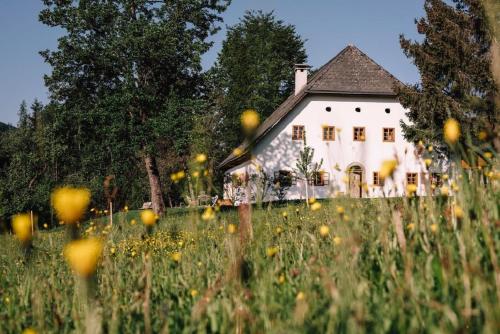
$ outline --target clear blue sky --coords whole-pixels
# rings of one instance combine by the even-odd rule
[[[246,10],[274,11],[276,17],[296,26],[297,31],[306,41],[306,50],[309,57],[309,64],[315,67],[321,66],[348,44],[354,44],[397,77],[404,82],[418,82],[418,74],[415,68],[403,54],[399,46],[398,37],[401,32],[412,39],[417,38],[414,19],[423,16],[423,0],[233,0],[233,3],[224,14],[224,27],[234,25]],[[48,48],[55,49],[60,31],[46,27],[38,22],[38,13],[42,7],[41,0],[0,0],[0,121],[13,124],[17,123],[17,112],[19,105],[23,99],[29,104],[36,98],[47,102],[47,92],[43,82],[43,74],[50,72],[50,67],[44,63],[38,51]],[[205,56],[203,60],[204,69],[210,67],[216,58],[226,33],[224,28],[213,38],[215,45]]]

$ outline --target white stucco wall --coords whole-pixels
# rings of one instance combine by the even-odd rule
[[[368,191],[362,197],[399,196],[404,195],[406,188],[406,172],[418,173],[418,194],[424,194],[424,184],[423,175],[425,168],[423,161],[416,156],[414,145],[404,140],[400,124],[401,120],[407,121],[404,108],[394,98],[376,97],[345,97],[330,95],[316,95],[307,97],[266,135],[253,149],[254,160],[230,169],[227,173],[255,173],[255,166],[261,166],[264,172],[272,176],[274,171],[283,170],[293,171],[304,143],[300,141],[292,140],[292,126],[297,125],[305,126],[307,145],[315,149],[314,161],[318,162],[323,158],[322,170],[330,173],[330,185],[313,187],[309,194],[318,198],[332,197],[341,193],[348,193],[346,184],[343,179],[347,169],[354,164],[359,164],[363,169],[363,182],[368,184]],[[384,187],[373,187],[373,172],[379,171],[383,160],[398,159],[399,165],[394,175],[394,183],[386,179]],[[305,199],[305,184],[299,180],[296,186],[289,188],[287,199]],[[336,126],[335,141],[323,141],[323,125]],[[395,128],[395,142],[383,142],[383,127]],[[365,127],[365,141],[353,141],[353,127]],[[386,107],[391,109],[389,114],[385,112]],[[361,108],[361,112],[355,112],[356,107]],[[331,112],[326,111],[327,106],[331,108]]]

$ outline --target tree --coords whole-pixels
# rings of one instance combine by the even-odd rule
[[[303,150],[301,150],[299,154],[299,158],[296,163],[296,169],[303,177],[304,185],[305,183],[306,201],[307,205],[309,205],[308,183],[312,180],[316,173],[318,173],[323,163],[323,159],[318,163],[313,163],[314,155],[314,149],[306,145],[305,145]]]
[[[101,161],[126,161],[126,156],[132,149],[141,159],[146,172],[154,211],[160,214],[164,211],[163,193],[157,161],[158,146],[165,141],[174,141],[184,126],[172,129],[172,118],[179,122],[190,121],[191,117],[182,113],[178,102],[196,96],[201,72],[200,58],[212,44],[205,39],[217,31],[216,23],[221,20],[220,15],[227,7],[229,0],[187,0],[179,1],[155,0],[65,1],[44,0],[45,7],[40,14],[41,22],[52,27],[59,27],[67,32],[58,41],[57,51],[46,50],[40,53],[52,67],[52,73],[44,79],[50,91],[51,102],[60,113],[58,122],[67,124],[67,132],[76,137],[67,139],[73,150],[92,151],[97,147],[104,150],[106,158]],[[97,146],[87,145],[87,134]],[[113,162],[114,168],[121,168]],[[106,142],[98,144],[104,138]],[[118,151],[124,145],[129,146]]]
[[[444,122],[451,117],[458,120],[465,132],[469,132],[474,137],[482,129],[491,128],[497,121],[497,114],[494,109],[493,97],[495,92],[495,87],[490,68],[490,55],[491,37],[486,22],[486,12],[480,0],[454,0],[454,7],[441,0],[425,0],[426,17],[416,21],[418,32],[425,38],[420,42],[411,41],[400,35],[400,44],[406,56],[412,59],[420,72],[421,83],[413,85],[404,85],[396,88],[402,106],[409,109],[408,116],[410,123],[402,123],[405,138],[412,141],[424,141],[434,145],[439,151],[444,152],[445,148],[442,132]]]
[[[294,91],[294,63],[304,63],[307,59],[303,39],[296,33],[295,27],[275,18],[274,13],[253,12],[247,11],[241,21],[234,26],[229,28],[216,64],[210,74],[216,82],[214,89],[218,94],[219,98],[217,111],[221,114],[222,121],[218,130],[220,142],[224,143],[221,158],[233,149],[244,139],[243,131],[235,131],[240,128],[240,115],[246,109],[255,109],[263,120],[267,117]]]

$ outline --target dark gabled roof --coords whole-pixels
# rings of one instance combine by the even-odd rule
[[[355,46],[349,45],[327,63],[320,68],[309,80],[306,86],[296,95],[292,95],[288,98],[261,124],[257,130],[252,143],[255,144],[295,107],[299,103],[308,95],[313,94],[361,95],[371,95],[395,97],[394,86],[402,83]],[[240,155],[231,154],[218,166],[221,168],[229,168],[249,159],[248,149],[250,142],[246,141],[240,147],[242,154]]]

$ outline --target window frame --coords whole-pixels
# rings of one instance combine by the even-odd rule
[[[407,172],[406,175],[406,185],[408,185],[412,184],[418,186],[418,173],[414,172]],[[414,183],[409,181],[410,178],[414,179]]]
[[[395,128],[384,127],[383,129],[382,127],[382,134],[383,142],[395,142],[395,136],[396,136],[395,132]],[[386,135],[386,130],[392,131],[392,138],[386,139],[385,133]]]
[[[317,186],[324,186],[329,185],[330,177],[330,176],[329,172],[321,171],[317,171],[319,172],[313,172],[312,176],[310,180],[308,180],[308,184],[310,185]],[[319,179],[318,177],[319,174]]]
[[[289,187],[289,188],[295,185],[296,185],[296,177],[294,172],[293,171],[285,170],[278,170],[273,172],[274,175],[273,182],[274,185],[278,183],[279,182],[281,186],[285,187]],[[290,182],[285,185],[282,184],[284,183],[279,180],[287,179],[285,178],[289,178]]]
[[[323,126],[322,129],[322,135],[323,141],[335,141],[335,126]],[[324,136],[327,134],[331,134],[331,136],[330,137]],[[328,130],[331,130],[331,133],[329,133]],[[327,132],[325,132],[326,130]]]
[[[353,127],[353,141],[359,141],[363,142],[366,141],[366,128],[364,127]],[[357,139],[356,134],[357,132],[355,131],[360,130],[362,131],[362,139]]]
[[[373,171],[372,177],[373,185],[379,187],[383,187],[384,185],[384,179],[380,177],[380,172],[376,171],[374,173]]]
[[[303,125],[293,125],[292,128],[292,140],[302,140],[302,142],[305,138],[305,126]],[[296,136],[296,132],[298,134],[299,129],[301,129],[301,133],[300,131],[301,136]],[[297,132],[296,130],[297,128]]]

